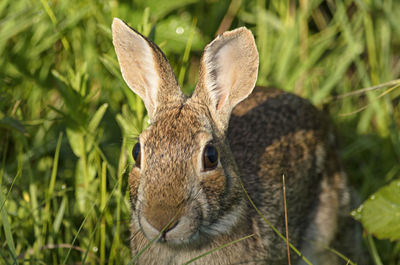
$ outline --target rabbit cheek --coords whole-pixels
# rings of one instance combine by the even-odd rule
[[[131,204],[134,209],[134,205],[135,206],[137,200],[138,194],[137,195],[139,185],[140,175],[140,170],[136,167],[134,167],[130,172],[128,181],[130,194]]]
[[[220,196],[224,193],[226,184],[226,179],[223,168],[218,168],[208,172],[203,173],[202,178],[200,182],[201,187],[205,194],[207,199],[207,205],[209,209],[206,211],[212,215],[208,217],[213,218],[217,217],[211,213],[216,213],[220,207]]]

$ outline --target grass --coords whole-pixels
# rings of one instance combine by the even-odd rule
[[[67,1],[20,1],[2,0],[0,4],[0,231],[0,264],[70,264],[79,262],[93,264],[126,264],[130,263],[129,244],[129,201],[126,173],[133,161],[130,152],[137,136],[148,125],[143,103],[132,93],[122,80],[111,41],[110,25],[113,17],[119,17],[157,43],[165,51],[186,94],[191,92],[197,82],[198,62],[203,48],[215,35],[219,28],[233,28],[245,25],[255,34],[260,56],[260,68],[258,84],[275,86],[293,92],[309,99],[320,108],[328,109],[336,125],[340,143],[339,152],[351,182],[363,201],[378,189],[400,175],[400,92],[398,80],[400,71],[400,28],[397,17],[400,12],[400,2],[392,0],[356,0],[246,1],[186,0],[166,1],[162,0],[112,1],[73,0]],[[378,239],[364,230],[366,245],[374,264],[397,265],[400,259],[400,243]],[[379,85],[391,81],[386,87]]]

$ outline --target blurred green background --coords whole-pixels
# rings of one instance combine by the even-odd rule
[[[254,33],[260,56],[259,85],[275,86],[308,98],[318,107],[328,111],[336,125],[339,142],[338,150],[351,184],[365,203],[351,214],[363,223],[365,248],[374,264],[400,265],[400,80],[400,1],[392,0],[273,0],[267,1],[163,0],[104,1],[86,0],[1,0],[0,5],[0,264],[128,264],[131,258],[129,251],[129,202],[126,173],[132,163],[131,150],[137,136],[148,123],[142,102],[123,82],[112,44],[110,28],[113,17],[119,17],[160,46],[170,61],[185,93],[190,93],[196,84],[199,61],[203,47],[222,31],[246,25]]]

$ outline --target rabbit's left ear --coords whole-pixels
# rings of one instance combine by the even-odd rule
[[[142,98],[151,120],[152,120],[160,106],[173,102],[182,101],[183,95],[180,90],[178,83],[172,69],[165,56],[156,45],[140,34],[132,29],[121,20],[114,17],[112,28],[113,42],[120,66],[123,77],[128,86],[137,94]]]
[[[257,79],[259,60],[258,52],[256,47],[254,38],[250,30],[243,27],[232,31],[226,32],[219,36],[209,44],[205,48],[200,67],[200,73],[199,82],[193,95],[192,99],[201,101],[206,104],[215,115],[216,119],[220,121],[222,126],[227,127],[231,111],[238,103],[247,98],[254,88]]]

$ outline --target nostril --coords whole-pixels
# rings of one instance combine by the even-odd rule
[[[158,242],[163,243],[167,241],[166,236],[167,238],[167,233],[172,230],[178,225],[179,221],[175,221],[173,225],[172,224],[166,228],[162,231],[160,236],[158,240]]]
[[[162,243],[165,242],[166,242],[166,232],[163,232],[159,239],[157,240]]]
[[[163,228],[165,228],[162,232],[161,230],[161,235],[158,240],[160,242],[166,242],[167,233],[172,230],[179,224],[179,220],[178,220],[174,222],[169,225],[169,226]]]

